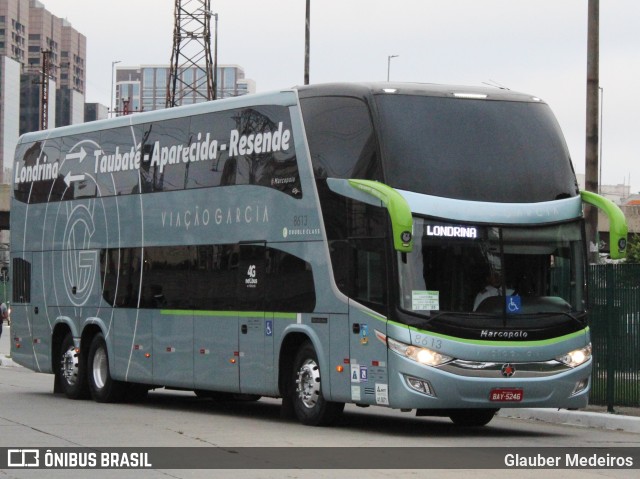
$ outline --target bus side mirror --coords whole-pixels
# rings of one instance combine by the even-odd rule
[[[622,211],[617,205],[610,200],[592,192],[586,191],[580,191],[581,197],[584,202],[592,205],[603,211],[608,216],[610,227],[610,254],[612,259],[621,259],[625,257],[626,253],[628,226],[627,228],[626,220]]]
[[[328,178],[326,183],[333,192],[372,205],[386,207],[391,221],[394,249],[403,253],[411,252],[413,248],[413,219],[410,207],[404,197],[396,190],[380,182],[370,180],[352,179],[346,180],[342,179]]]

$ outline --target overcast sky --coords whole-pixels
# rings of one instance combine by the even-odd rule
[[[564,132],[577,174],[584,173],[587,13],[587,0],[312,0],[310,82],[386,80],[389,55],[399,55],[391,60],[390,80],[469,85],[493,84],[539,96],[551,105]],[[41,0],[52,13],[67,20],[87,38],[87,100],[110,105],[112,61],[121,60],[120,65],[168,64],[171,58],[174,0]],[[600,2],[600,84],[604,91],[602,172],[604,184],[631,184],[632,192],[640,192],[640,0],[605,0]],[[248,78],[254,79],[259,93],[303,83],[305,0],[211,0],[211,10],[219,14],[218,54],[219,64],[240,64]]]

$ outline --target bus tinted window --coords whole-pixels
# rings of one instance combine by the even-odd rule
[[[316,301],[314,280],[310,264],[297,257],[279,250],[268,249],[266,266],[267,280],[266,302],[269,306],[269,310],[287,312],[312,312],[315,308]]]
[[[234,183],[235,174],[230,174],[227,164],[229,160],[228,154],[220,151],[211,162],[205,161],[190,163],[188,167],[187,176],[187,188],[211,187]],[[214,113],[210,113],[202,115],[198,115],[191,118],[189,138],[189,144],[193,144],[198,141],[199,134],[202,142],[202,132],[211,132],[209,137],[210,141],[217,141],[222,144],[228,141],[229,132],[234,128],[234,124],[230,115],[226,115]],[[223,181],[224,172],[228,173]]]
[[[375,138],[368,107],[362,100],[346,97],[301,98],[301,105],[314,172],[316,178],[325,178],[329,177],[346,179],[351,178],[381,180],[381,171]]]
[[[103,297],[107,302],[113,306],[130,308],[137,307],[138,302],[141,266],[141,248],[125,248],[119,249],[101,250],[101,273],[102,279]]]
[[[386,314],[387,302],[387,262],[385,254],[388,223],[386,209],[369,205],[332,193],[325,187],[319,188],[322,209],[325,214],[327,235],[334,278],[337,286],[344,294],[357,300],[377,311]]]
[[[31,295],[31,263],[21,258],[13,258],[12,269],[13,279],[12,277],[13,288],[12,303],[31,303],[30,293]]]
[[[302,198],[302,193],[290,115],[288,107],[262,105],[251,108],[236,109],[193,116],[189,115],[142,124],[87,132],[75,135],[56,137],[26,145],[19,145],[16,154],[14,189],[16,200],[33,203],[200,188],[233,185],[258,185],[274,189],[296,198]]]
[[[139,189],[139,171],[134,167],[135,153],[142,138],[142,128],[138,126],[101,131],[100,142],[101,151],[99,155],[100,163],[99,170],[105,171],[112,170],[110,174],[97,175],[97,180],[99,191],[99,196],[122,195],[137,193]],[[95,158],[94,152],[91,159]]]
[[[313,312],[316,300],[314,279],[310,264],[299,258],[283,251],[259,245],[230,245],[167,246],[145,248],[142,272],[142,291],[140,297],[140,307],[154,309],[232,310],[297,312]],[[101,252],[101,269],[104,299],[111,305],[121,307],[137,307],[141,252],[139,248],[106,249]]]
[[[29,203],[37,203],[49,201],[56,201],[73,198],[73,190],[67,187],[61,171],[62,160],[61,160],[59,140],[51,139],[41,142],[36,142],[28,147],[24,152],[20,164],[16,165],[17,169],[15,186],[17,199],[25,198]]]
[[[147,124],[145,130],[145,153],[150,155],[151,161],[143,161],[141,167],[141,179],[144,184],[143,191],[169,191],[182,189],[186,188],[186,173],[187,163],[181,161],[181,153],[190,143],[190,118],[186,117]],[[152,161],[155,157],[160,161]]]
[[[380,114],[381,131],[387,184],[395,188],[432,195],[466,200],[515,203],[548,201],[577,195],[577,188],[568,152],[556,121],[547,105],[541,103],[459,99],[422,96],[378,95],[376,99]]]

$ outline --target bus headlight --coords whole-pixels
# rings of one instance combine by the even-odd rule
[[[591,357],[592,353],[592,349],[591,344],[589,344],[583,348],[572,351],[560,356],[556,357],[556,361],[557,360],[568,366],[573,368],[578,366],[588,361]]]
[[[437,366],[443,364],[452,360],[453,358],[426,348],[411,345],[400,342],[387,337],[387,344],[390,349],[403,356],[425,365],[432,366]]]

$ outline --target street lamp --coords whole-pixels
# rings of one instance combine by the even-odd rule
[[[110,112],[109,112],[111,117],[113,116],[113,112],[114,106],[113,108],[114,100],[114,66],[122,61],[118,60],[116,61],[112,61],[112,66],[111,70],[112,75],[111,82],[111,97],[110,99],[111,103],[110,108]]]
[[[400,55],[389,55],[388,58],[388,67],[387,78],[387,82],[391,81],[390,80],[390,67],[391,59],[394,58],[398,57]]]

